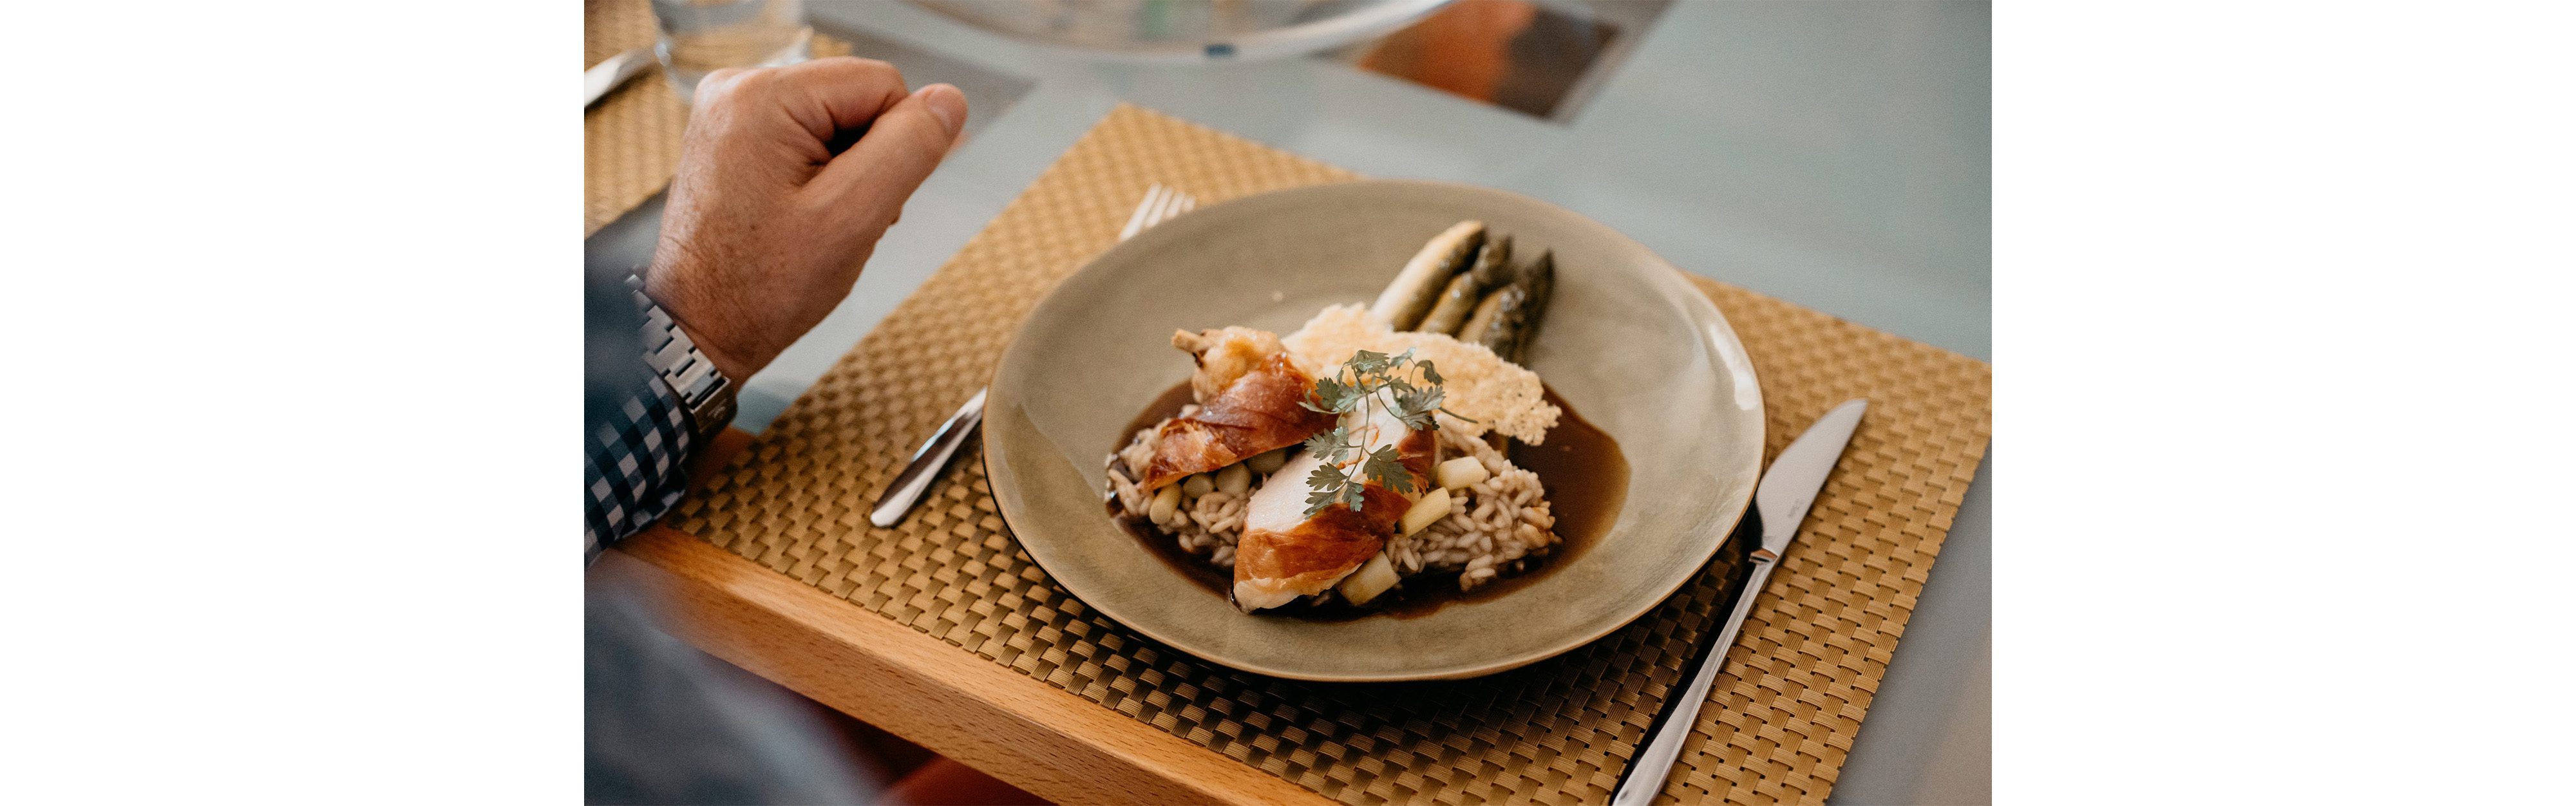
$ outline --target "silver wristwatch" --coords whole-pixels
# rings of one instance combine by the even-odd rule
[[[736,413],[737,388],[734,382],[723,375],[665,311],[642,292],[642,279],[630,274],[626,282],[646,320],[639,331],[645,360],[678,399],[696,435],[702,438],[708,437],[728,426]]]

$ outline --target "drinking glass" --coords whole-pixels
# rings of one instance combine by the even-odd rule
[[[660,36],[655,51],[673,88],[685,103],[692,99],[695,87],[706,74],[721,68],[779,66],[807,60],[813,30],[806,22],[802,0],[652,0],[651,5],[659,24]]]

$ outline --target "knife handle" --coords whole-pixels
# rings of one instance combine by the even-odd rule
[[[980,423],[986,400],[986,390],[980,390],[963,405],[918,449],[871,510],[869,522],[878,527],[891,527],[898,523],[926,491],[957,450]]]
[[[1777,564],[1778,556],[1767,550],[1755,550],[1749,558],[1750,572],[1723,627],[1705,638],[1681,681],[1665,694],[1665,705],[1647,729],[1646,735],[1614,789],[1611,806],[1647,806],[1664,790],[1669,774],[1724,661],[1754,603]]]

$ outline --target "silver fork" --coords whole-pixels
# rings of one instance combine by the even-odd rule
[[[890,527],[898,523],[918,501],[965,440],[980,424],[988,390],[980,390],[945,421],[916,452],[882,495],[870,513],[870,522],[879,527]],[[1194,209],[1195,197],[1157,183],[1150,187],[1120,234],[1119,239],[1123,241],[1146,229]]]

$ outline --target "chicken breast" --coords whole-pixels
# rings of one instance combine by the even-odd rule
[[[1268,356],[1229,377],[1213,396],[1203,398],[1198,412],[1165,422],[1158,429],[1156,449],[1145,469],[1144,488],[1150,492],[1194,474],[1216,470],[1258,454],[1297,443],[1332,426],[1333,416],[1300,406],[1315,386],[1312,378],[1299,369],[1272,337]],[[1231,355],[1223,360],[1230,365],[1241,357]],[[1202,375],[1212,362],[1202,360]]]
[[[1373,481],[1365,484],[1360,512],[1336,504],[1307,518],[1308,477],[1322,464],[1318,456],[1306,451],[1291,460],[1265,482],[1248,503],[1244,532],[1237,544],[1233,598],[1238,607],[1248,612],[1278,606],[1327,590],[1378,554],[1414,501]],[[1372,416],[1352,426],[1352,440],[1361,446],[1361,455],[1394,444],[1404,468],[1412,475],[1411,493],[1427,493],[1438,446],[1434,431],[1406,429],[1401,421],[1381,411],[1372,411]]]

